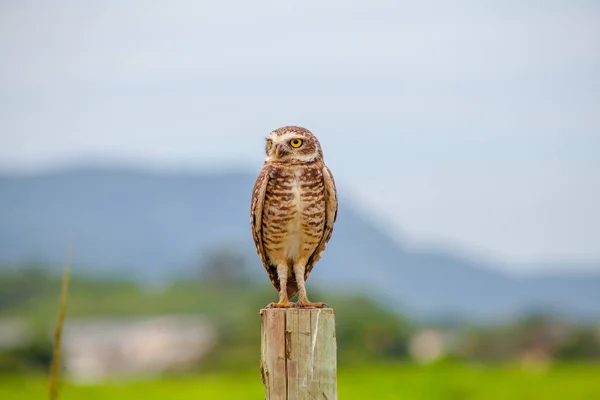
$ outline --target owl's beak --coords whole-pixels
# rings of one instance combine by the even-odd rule
[[[278,159],[279,159],[279,146],[277,146],[279,145],[275,146],[275,158]]]

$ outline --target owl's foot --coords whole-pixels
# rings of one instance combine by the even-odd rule
[[[329,307],[326,303],[322,302],[316,302],[314,303],[307,300],[299,300],[296,304],[297,309],[298,308],[329,308]]]
[[[296,307],[296,303],[288,301],[281,301],[276,303],[274,302],[273,302],[267,305],[265,308],[292,308]]]

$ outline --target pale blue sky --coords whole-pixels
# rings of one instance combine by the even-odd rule
[[[262,162],[263,137],[271,130],[286,124],[304,125],[319,136],[339,186],[364,207],[375,208],[404,241],[416,246],[438,244],[507,262],[505,269],[526,270],[525,264],[568,259],[583,261],[600,261],[600,3],[593,1],[392,1],[171,1],[76,1],[0,1],[0,171],[32,171],[80,162],[126,163],[161,169],[176,169],[237,166],[256,171]]]

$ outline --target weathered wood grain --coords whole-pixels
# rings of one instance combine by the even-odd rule
[[[335,319],[333,309],[262,309],[260,313],[262,318],[261,361],[261,372],[265,390],[266,400],[298,400],[302,399],[337,400],[337,350],[335,332]]]

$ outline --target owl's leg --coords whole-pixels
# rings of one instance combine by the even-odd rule
[[[271,303],[265,308],[290,308],[295,307],[295,303],[289,301],[287,293],[287,288],[288,268],[287,264],[280,264],[277,268],[277,272],[278,276],[280,289],[279,294],[280,298],[278,303]]]
[[[296,262],[294,265],[294,272],[299,291],[299,296],[297,304],[296,302],[296,307],[301,308],[324,308],[329,306],[326,303],[320,302],[313,303],[309,301],[307,296],[305,284],[305,268],[306,260],[301,260],[301,262]]]

